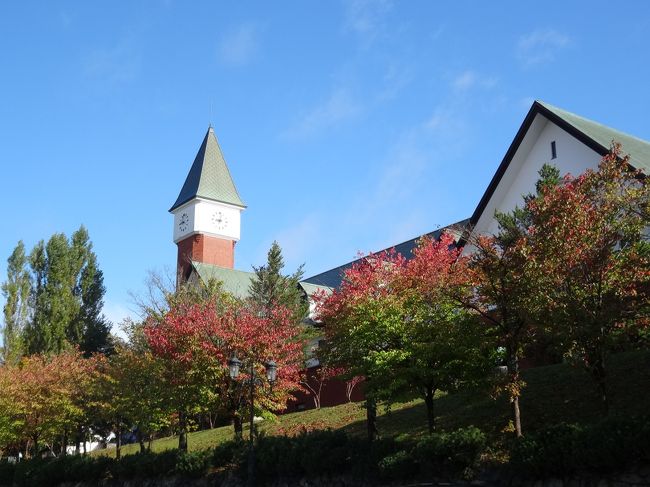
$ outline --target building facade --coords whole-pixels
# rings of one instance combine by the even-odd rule
[[[623,153],[630,154],[630,164],[646,173],[650,173],[650,143],[567,111],[536,100],[527,114],[472,215],[467,218],[424,235],[435,238],[445,231],[451,231],[459,236],[466,232],[478,234],[495,234],[499,229],[494,216],[495,212],[507,212],[522,204],[524,194],[533,193],[540,169],[546,162],[556,166],[562,175],[569,173],[577,175],[588,169],[595,169],[603,155],[607,154],[613,142],[621,143]],[[221,281],[225,290],[240,298],[246,298],[253,273],[234,269],[235,247],[240,238],[241,214],[246,208],[233,181],[213,130],[209,128],[176,201],[169,211],[174,215],[173,239],[178,248],[177,269],[179,281],[196,280],[206,283],[212,279]],[[313,313],[313,304],[310,297],[319,290],[330,291],[339,287],[345,271],[353,265],[355,260],[303,280],[300,285]],[[332,405],[347,401],[344,384],[336,381],[323,390],[322,405]],[[391,246],[408,259],[423,234],[407,241]],[[301,394],[291,409],[300,409],[312,406],[308,396]],[[317,360],[311,360],[307,365],[313,377],[318,365]],[[361,399],[361,390],[357,390],[352,399]]]

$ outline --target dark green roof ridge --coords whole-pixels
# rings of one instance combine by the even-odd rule
[[[240,198],[212,127],[210,126],[205,136],[176,201],[170,209],[172,211],[195,198],[201,198],[229,204],[243,208],[247,207]]]
[[[613,141],[621,143],[623,154],[630,154],[630,163],[634,168],[642,170],[647,173],[650,172],[650,142],[640,138],[615,129],[573,113],[539,100],[535,101],[544,108],[551,112],[578,130],[598,144],[606,151],[608,151]]]

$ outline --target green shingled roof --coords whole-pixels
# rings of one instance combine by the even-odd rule
[[[216,265],[203,263],[196,261],[192,261],[192,265],[201,280],[206,284],[212,279],[216,280],[222,283],[222,289],[238,298],[244,299],[250,297],[249,290],[250,284],[255,275],[253,272],[247,272],[239,270],[221,267]],[[318,285],[302,281],[299,284],[308,297],[318,291],[324,291],[328,294],[332,293],[332,288],[322,285]]]
[[[246,208],[238,193],[229,171],[213,129],[210,127],[207,132],[176,201],[170,209],[172,211],[183,204],[197,197],[225,203]]]
[[[303,281],[302,280],[299,284],[307,296],[311,296],[319,291],[324,291],[328,295],[332,293],[333,289],[329,286],[319,285]]]
[[[242,271],[194,261],[193,260],[192,265],[203,282],[208,283],[212,278],[221,282],[223,290],[228,292],[237,297],[243,299],[249,297],[249,289],[250,283],[255,274],[251,272],[246,272]]]
[[[648,175],[650,172],[650,142],[619,131],[601,124],[543,102],[536,101],[542,106],[588,137],[601,146],[606,150],[608,150],[613,140],[621,143],[623,152],[630,155],[630,163],[634,168],[642,170]]]

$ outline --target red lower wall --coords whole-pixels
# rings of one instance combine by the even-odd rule
[[[344,380],[333,378],[324,381],[321,391],[320,397],[321,407],[329,407],[351,402],[356,402],[364,400],[363,386],[363,382],[358,383],[353,389],[349,400],[347,394],[347,384]],[[293,392],[294,399],[288,403],[285,413],[306,410],[315,408],[314,394],[305,388],[305,390]],[[318,383],[317,375],[320,367],[314,367],[306,370],[306,379],[312,386],[316,386]]]

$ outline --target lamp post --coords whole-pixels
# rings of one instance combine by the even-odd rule
[[[249,451],[248,472],[247,485],[250,487],[254,486],[255,451],[254,450],[254,393],[256,382],[263,386],[263,383],[260,378],[256,376],[255,369],[255,361],[250,359],[249,368],[250,419],[249,432]],[[235,353],[232,358],[228,360],[229,376],[234,380],[238,379],[243,363],[237,357]],[[277,364],[272,360],[264,364],[266,371],[266,377],[271,387],[277,378]]]

